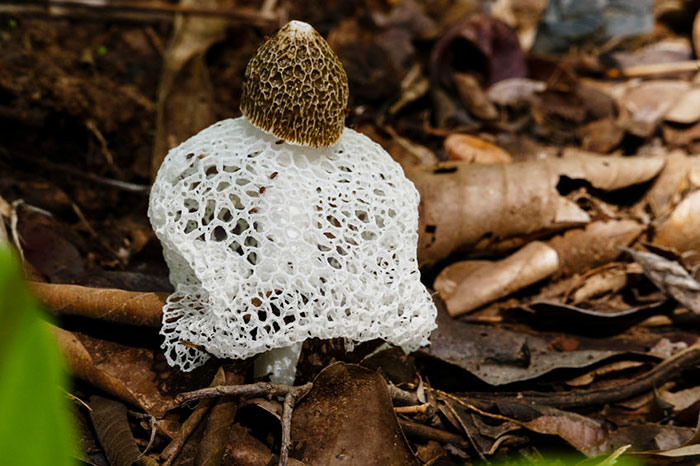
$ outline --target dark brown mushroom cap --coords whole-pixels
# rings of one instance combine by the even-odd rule
[[[292,143],[314,147],[325,147],[334,144],[342,134],[348,97],[348,86],[346,73],[340,61],[329,45],[315,29],[306,23],[298,21],[291,21],[260,46],[256,54],[249,62],[246,69],[240,108],[242,113],[251,123],[265,131]]]

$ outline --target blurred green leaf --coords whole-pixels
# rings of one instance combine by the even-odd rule
[[[76,465],[73,455],[77,452],[73,423],[68,400],[62,388],[67,386],[68,380],[64,370],[64,365],[55,340],[48,326],[41,318],[41,311],[24,286],[17,261],[7,244],[0,243],[0,456],[0,462],[13,466]]]

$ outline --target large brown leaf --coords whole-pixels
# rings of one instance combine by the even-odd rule
[[[452,163],[408,168],[406,172],[421,194],[418,255],[421,265],[429,265],[445,258],[453,252],[469,250],[477,247],[485,249],[505,239],[521,236],[541,234],[545,232],[588,223],[591,219],[578,205],[558,192],[556,187],[563,177],[590,182],[593,187],[603,190],[615,190],[650,180],[663,168],[663,158],[640,158],[606,157],[587,155],[573,155],[568,157],[509,164],[487,165]]]
[[[395,416],[386,383],[380,375],[360,366],[342,363],[336,363],[323,370],[315,380],[313,388],[295,409],[292,421],[293,456],[310,465],[346,465],[350,464],[373,465],[417,465],[418,461],[411,452]]]

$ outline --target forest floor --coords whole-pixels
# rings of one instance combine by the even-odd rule
[[[312,7],[301,1],[112,2],[92,3],[83,0],[56,6],[0,1],[0,225],[0,231],[21,255],[30,289],[55,316],[55,333],[75,383],[71,390],[86,464],[132,464],[131,452],[148,449],[141,464],[267,465],[289,457],[288,464],[579,464],[698,464],[700,460],[700,342],[700,156],[700,64],[700,25],[694,25],[698,2],[658,2],[625,12],[623,38],[607,8],[549,22],[556,1],[537,0],[496,2],[488,13],[475,1],[409,0],[327,1]],[[377,142],[400,164],[421,195],[418,253],[422,279],[437,304],[439,318],[429,346],[409,355],[371,340],[347,351],[343,341],[306,340],[293,388],[256,384],[249,361],[212,360],[189,374],[167,365],[159,334],[162,304],[173,290],[160,246],[147,217],[149,185],[167,150],[218,120],[237,117],[245,66],[257,47],[289,18],[310,22],[328,41],[346,67],[351,92],[346,124]],[[220,385],[248,387],[233,396],[183,400],[178,394]],[[126,405],[130,411],[127,434],[106,438],[101,431]],[[582,34],[563,36],[556,23]]]

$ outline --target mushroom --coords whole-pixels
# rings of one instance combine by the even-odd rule
[[[435,326],[436,308],[420,280],[416,257],[419,194],[400,167],[377,143],[343,125],[348,96],[347,77],[339,60],[325,40],[307,23],[291,21],[261,46],[246,68],[241,105],[242,117],[217,122],[171,150],[161,165],[151,191],[148,215],[162,246],[175,290],[164,307],[161,333],[167,361],[187,372],[204,363],[212,355],[223,358],[245,358],[268,352],[257,364],[256,372],[271,373],[274,382],[292,384],[302,342],[308,338],[343,338],[348,345],[379,338],[411,352],[424,345]]]

